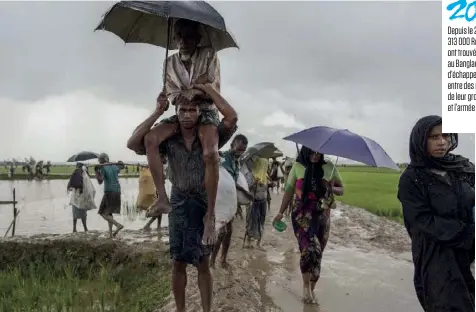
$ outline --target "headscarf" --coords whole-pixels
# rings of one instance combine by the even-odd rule
[[[313,152],[312,150],[304,146],[303,145],[300,151],[296,160],[296,161],[302,165],[306,168],[304,177],[302,193],[302,199],[305,204],[309,196],[307,195],[311,192],[314,193],[317,199],[321,198],[325,195],[327,190],[325,186],[321,183],[324,175],[324,171],[322,167],[325,162],[323,153],[318,163],[310,163],[310,156]]]
[[[443,157],[439,158],[431,157],[427,152],[427,141],[432,128],[443,123],[441,116],[431,115],[422,118],[417,122],[413,128],[411,133],[409,146],[410,160],[410,166],[416,167],[436,169],[452,172],[467,173],[474,173],[474,165],[466,158],[460,155],[456,155],[451,153],[458,145],[458,134],[454,133],[450,134],[451,142],[447,154]]]
[[[80,193],[84,192],[83,191],[83,178],[82,174],[84,170],[82,169],[83,165],[84,164],[78,163],[77,163],[76,167],[72,174],[70,178],[67,186],[67,190],[74,189],[79,189]]]

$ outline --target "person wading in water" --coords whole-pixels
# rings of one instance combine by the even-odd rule
[[[71,198],[70,203],[72,207],[73,221],[73,233],[77,232],[77,222],[79,218],[82,223],[84,231],[86,232],[88,231],[87,224],[87,210],[83,209],[80,209],[79,205],[74,202],[80,202],[74,197],[80,197],[83,193],[84,180],[83,179],[83,164],[79,162],[76,165],[76,167],[71,176],[67,186],[67,191],[73,191]],[[78,194],[74,194],[77,192]]]
[[[108,223],[110,239],[114,237],[125,227],[114,219],[113,214],[120,214],[121,206],[121,189],[119,181],[119,173],[123,166],[124,165],[109,164],[109,158],[107,154],[104,153],[100,154],[98,159],[100,166],[95,166],[95,172],[96,178],[99,184],[104,183],[104,194],[98,212]],[[117,227],[113,233],[113,225]]]
[[[152,180],[151,182],[152,186],[147,186],[143,191],[150,188],[152,188],[146,192],[148,193],[144,199],[143,203],[139,204],[139,198],[141,198],[141,191],[139,191],[138,201],[137,208],[146,210],[146,217],[151,218],[144,227],[143,230],[147,232],[151,230],[151,226],[154,221],[157,221],[157,231],[160,236],[160,227],[162,219],[162,213],[152,215],[149,211],[150,207],[157,198],[157,192],[154,185]],[[139,179],[141,179],[144,173],[147,173],[147,180],[151,176],[149,167],[145,166],[146,168],[141,169],[141,175]],[[162,157],[164,165],[168,164],[166,156]],[[163,176],[167,177],[166,171]],[[141,185],[139,187],[141,190]],[[141,184],[141,182],[138,183]]]
[[[185,290],[187,282],[187,276],[186,269],[187,265],[194,265],[198,271],[198,280],[202,302],[203,312],[210,312],[211,308],[213,289],[213,283],[209,265],[209,256],[215,241],[215,216],[214,205],[207,205],[207,195],[205,187],[206,171],[203,165],[203,149],[199,136],[199,125],[201,111],[199,107],[200,101],[191,101],[182,96],[177,96],[176,109],[180,130],[160,144],[159,152],[167,157],[168,161],[168,175],[172,186],[170,201],[172,208],[168,215],[169,219],[169,229],[170,253],[173,260],[172,281],[172,287],[175,299],[177,312],[185,312]],[[208,94],[224,117],[218,126],[218,133],[219,137],[218,146],[223,146],[236,131],[237,113],[220,94],[210,85],[205,85],[195,85],[194,87]],[[139,126],[128,141],[135,145],[140,145],[142,140],[157,119],[163,114],[166,103],[164,96],[158,100],[156,111]],[[167,196],[166,191],[163,196]]]
[[[68,192],[71,191],[70,205],[72,206],[73,218],[73,232],[77,232],[77,220],[80,219],[82,223],[85,232],[88,232],[87,223],[87,210],[96,209],[96,205],[94,200],[95,194],[95,189],[88,174],[87,167],[81,163],[78,162],[75,170],[69,180],[67,187]]]
[[[201,24],[191,20],[179,19],[174,26],[174,38],[179,48],[179,52],[168,58],[165,91],[160,93],[158,100],[164,103],[168,100],[173,105],[177,106],[177,99],[178,95],[198,103],[200,110],[198,136],[202,147],[205,166],[205,186],[207,193],[208,210],[214,210],[217,193],[219,173],[219,163],[217,127],[220,122],[217,109],[211,97],[201,90],[191,88],[195,84],[206,84],[219,94],[220,90],[220,70],[219,61],[216,53],[213,49],[199,46],[201,39]],[[157,151],[160,144],[179,130],[178,114],[170,118],[164,119],[144,137],[145,150],[153,179],[157,189],[158,199],[151,208],[153,214],[167,213],[171,210],[165,191],[165,180],[162,160]],[[143,153],[142,145],[129,140],[127,146],[139,154]],[[157,120],[157,114],[151,118]]]

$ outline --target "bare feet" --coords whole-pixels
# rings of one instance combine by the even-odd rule
[[[147,226],[142,229],[144,232],[150,232],[151,230],[150,226]]]
[[[168,201],[169,200],[164,201],[159,198],[148,208],[146,215],[146,217],[156,217],[162,214],[167,214],[171,211],[171,207]]]
[[[312,303],[312,298],[310,289],[306,286],[304,286],[303,291],[303,299],[304,303]]]
[[[317,299],[314,291],[311,290],[310,293],[311,297],[310,300],[311,298],[311,303],[314,304],[318,303],[317,302]]]
[[[251,238],[248,237],[246,243],[246,247],[244,248],[253,249],[253,244],[252,246]]]
[[[118,226],[112,235],[112,237],[116,237],[120,230],[121,231],[124,227],[125,226],[121,225],[119,226]]]
[[[257,244],[256,247],[257,250],[262,251],[267,251],[260,245],[262,244]]]

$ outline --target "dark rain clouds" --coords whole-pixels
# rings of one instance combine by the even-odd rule
[[[213,2],[214,6],[225,18],[241,49],[220,51],[223,92],[240,112],[240,131],[247,133],[252,141],[279,140],[281,135],[297,130],[289,122],[284,129],[277,126],[285,115],[295,119],[295,127],[321,124],[350,129],[379,141],[396,161],[406,161],[408,153],[408,136],[412,126],[419,117],[428,114],[441,114],[441,2]],[[49,97],[64,95],[75,91],[88,92],[101,100],[150,110],[161,87],[161,74],[164,50],[153,46],[134,44],[126,45],[118,38],[107,32],[92,32],[111,2],[1,2],[0,7],[0,69],[0,98],[28,103],[46,102]],[[462,136],[460,152],[474,158],[474,136]],[[291,146],[277,143],[292,152]]]

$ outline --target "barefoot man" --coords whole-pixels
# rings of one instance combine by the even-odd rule
[[[230,149],[222,154],[225,161],[222,166],[229,172],[236,182],[238,179],[240,171],[239,157],[246,151],[248,143],[247,137],[242,134],[238,134],[233,138]],[[228,268],[227,257],[228,251],[231,243],[232,231],[232,225],[233,219],[224,226],[222,228],[218,234],[218,238],[213,250],[210,261],[213,269],[215,266],[215,261],[220,248],[222,248],[220,264],[224,268]],[[243,188],[237,185],[237,189],[245,193],[249,198],[253,196]],[[235,204],[234,202],[229,204]]]
[[[211,312],[213,284],[209,266],[209,257],[212,247],[215,242],[215,215],[214,206],[207,205],[207,196],[205,186],[206,173],[203,164],[203,148],[199,138],[198,131],[201,111],[196,101],[190,101],[186,97],[179,96],[175,105],[179,124],[179,130],[160,145],[160,153],[168,158],[168,176],[172,186],[170,198],[171,210],[169,214],[169,234],[171,259],[173,259],[172,286],[176,304],[176,312],[185,312],[185,290],[187,282],[186,265],[194,265],[198,271],[198,281],[202,302],[203,312]],[[207,93],[211,98],[220,112],[224,117],[218,126],[219,146],[224,145],[236,130],[237,115],[235,111],[212,86],[208,85],[195,85],[194,87]],[[134,145],[141,144],[142,139],[162,113],[166,104],[166,97],[159,97],[156,111],[139,126],[129,140]],[[157,147],[154,153],[158,154]]]
[[[121,190],[119,180],[119,173],[123,166],[115,164],[108,164],[109,158],[107,154],[103,153],[99,155],[98,160],[101,166],[96,166],[95,171],[96,178],[99,184],[104,183],[104,194],[100,204],[98,213],[108,222],[109,232],[110,239],[114,237],[125,227],[114,219],[113,214],[120,214],[121,206]],[[113,233],[113,225],[117,227]]]
[[[216,53],[212,48],[198,46],[201,40],[200,30],[201,24],[191,20],[179,19],[174,25],[173,29],[175,42],[179,48],[179,52],[169,57],[167,64],[167,73],[165,86],[165,92],[160,93],[159,98],[167,97],[171,104],[177,106],[177,96],[179,95],[198,103],[200,110],[198,129],[198,137],[201,143],[205,170],[205,187],[207,194],[208,210],[214,210],[217,193],[219,171],[218,138],[217,127],[220,122],[217,109],[212,98],[201,90],[191,88],[195,84],[203,84],[208,83],[216,92],[220,93],[220,70],[219,61]],[[178,115],[163,120],[144,137],[145,150],[153,179],[157,189],[158,199],[150,209],[157,214],[170,212],[170,206],[165,192],[163,163],[157,151],[159,145],[178,131],[179,127]],[[128,148],[140,153],[142,145],[128,141]]]

